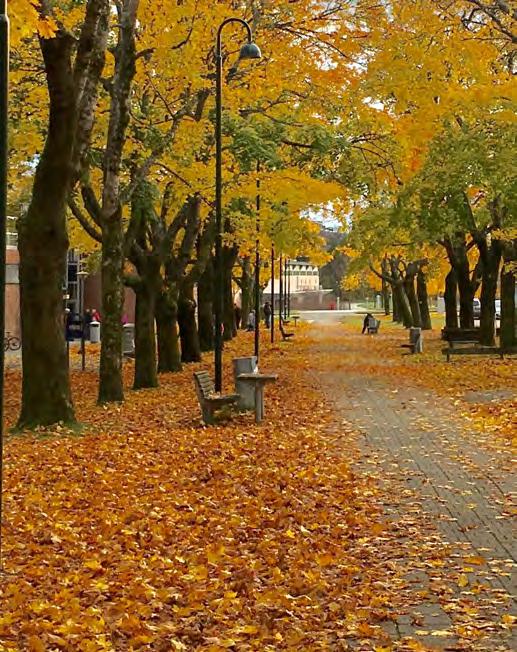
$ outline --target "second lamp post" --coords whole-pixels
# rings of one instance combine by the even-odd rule
[[[214,360],[215,392],[222,392],[222,357],[223,337],[222,326],[223,322],[224,292],[222,254],[223,227],[222,210],[222,62],[222,31],[225,26],[231,23],[238,23],[244,26],[247,32],[247,42],[241,47],[239,59],[257,59],[261,57],[261,52],[257,45],[253,43],[251,28],[247,22],[239,18],[228,18],[219,25],[217,33],[215,58],[216,68],[216,119],[215,130],[216,152],[215,206],[216,216],[215,261],[216,265],[214,315],[214,347],[215,353]]]

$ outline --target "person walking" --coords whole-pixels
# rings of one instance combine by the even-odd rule
[[[266,328],[269,328],[271,323],[271,318],[272,312],[271,305],[269,301],[266,301],[263,307],[264,316],[265,324]]]
[[[93,321],[100,322],[101,320],[100,314],[96,308],[92,308],[91,315],[92,313],[92,317],[91,321]]]

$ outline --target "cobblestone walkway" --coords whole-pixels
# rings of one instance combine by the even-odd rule
[[[368,377],[358,376],[340,366],[339,372],[314,372],[326,394],[334,400],[339,415],[360,432],[360,459],[355,468],[358,473],[375,472],[387,497],[384,506],[387,518],[399,528],[401,541],[410,534],[415,518],[427,523],[440,539],[451,546],[450,574],[460,578],[458,587],[455,579],[456,595],[443,597],[443,590],[437,587],[433,569],[427,570],[417,563],[413,571],[409,560],[407,580],[416,593],[423,590],[428,597],[386,627],[399,641],[411,636],[432,650],[517,650],[517,638],[490,625],[515,613],[515,570],[517,554],[511,517],[516,487],[515,476],[508,472],[508,460],[494,452],[486,452],[466,438],[451,403],[421,389],[397,387],[388,377]],[[469,648],[460,645],[455,627],[465,614],[458,613],[467,603],[480,612],[479,645]],[[314,359],[331,354],[340,355],[340,344],[334,341],[332,353],[323,339],[314,351]],[[344,335],[342,353],[350,346]],[[409,525],[404,533],[404,522]]]

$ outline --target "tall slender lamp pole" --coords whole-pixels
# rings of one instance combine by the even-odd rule
[[[279,317],[279,324],[281,327],[283,320],[283,258],[281,253],[279,259]]]
[[[288,300],[288,318],[292,317],[291,316],[291,277],[292,269],[291,262],[289,259],[288,268],[288,274],[287,278],[288,286],[288,290],[287,294]]]
[[[256,203],[256,232],[255,255],[255,276],[254,287],[255,309],[255,322],[254,345],[254,354],[258,360],[259,356],[260,338],[260,203],[261,199],[260,194],[260,180],[258,175],[260,172],[260,162],[257,160],[257,179],[256,184],[257,188]]]
[[[288,278],[287,274],[288,270],[288,260],[287,256],[285,256],[284,265],[284,287],[285,285],[284,293],[284,319],[287,319],[288,291]]]
[[[0,0],[0,332],[4,338],[5,326],[5,279],[6,245],[7,201],[7,152],[8,98],[9,58],[9,24],[7,14],[7,5],[6,0]],[[4,447],[3,406],[4,374],[4,348],[3,345],[0,349],[0,571],[3,566],[3,460]]]
[[[275,251],[274,244],[272,244],[271,249],[271,343],[274,343],[275,335],[275,326],[274,328],[275,320],[275,290],[274,286],[275,282]]]
[[[222,31],[225,26],[231,23],[238,23],[245,27],[247,34],[247,43],[242,46],[240,52],[240,59],[257,59],[261,57],[260,49],[253,42],[251,28],[247,22],[239,18],[228,18],[221,23],[217,32],[215,57],[216,69],[216,119],[215,130],[216,152],[215,198],[216,226],[215,251],[215,286],[214,319],[215,336],[214,347],[214,364],[215,388],[216,392],[222,392],[222,348],[223,344],[222,321],[224,302],[222,252],[223,229],[222,208],[222,66],[223,62],[222,51]]]

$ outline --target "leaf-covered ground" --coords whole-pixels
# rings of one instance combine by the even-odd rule
[[[431,389],[440,397],[454,400],[456,408],[465,419],[465,425],[476,439],[488,446],[511,449],[517,447],[517,359],[514,355],[501,361],[496,355],[455,356],[449,364],[441,352],[448,344],[440,339],[440,329],[435,327],[433,331],[424,332],[424,355],[406,355],[401,347],[401,343],[407,343],[407,335],[401,327],[392,324],[389,319],[383,319],[379,336],[361,338],[358,317],[346,322],[343,327],[353,339],[351,341],[354,367],[359,373],[392,378],[394,387],[416,385]],[[362,354],[367,349],[369,356]],[[338,366],[344,361],[337,361]]]
[[[373,476],[353,473],[349,464],[357,455],[355,434],[323,396],[308,370],[330,362],[311,358],[312,340],[299,329],[295,342],[265,348],[260,368],[279,372],[279,382],[267,390],[265,423],[256,427],[250,415],[242,415],[208,429],[200,424],[190,367],[181,374],[166,376],[159,390],[130,392],[124,405],[105,408],[95,406],[96,380],[94,373],[73,373],[74,393],[79,419],[88,426],[78,435],[64,430],[12,437],[7,444],[4,543],[4,572],[0,577],[0,650],[7,650],[207,650],[361,650],[424,649],[418,641],[392,642],[384,625],[418,596],[410,593],[405,576],[408,556],[440,568],[451,551],[414,518],[410,546],[399,553],[400,533],[388,524],[382,511],[383,490]],[[430,382],[441,361],[425,358],[420,362],[399,361],[400,351],[392,352],[390,339],[369,339],[368,346],[378,347],[394,379],[415,367],[414,382]],[[20,371],[10,370],[8,377],[7,417],[13,422],[17,409]],[[225,349],[225,360],[250,352],[253,341],[245,334]],[[501,427],[506,421],[501,412],[487,417],[487,425]],[[453,368],[443,368],[443,383],[457,380]],[[504,365],[488,362],[505,379]],[[484,415],[468,412],[480,424]]]

